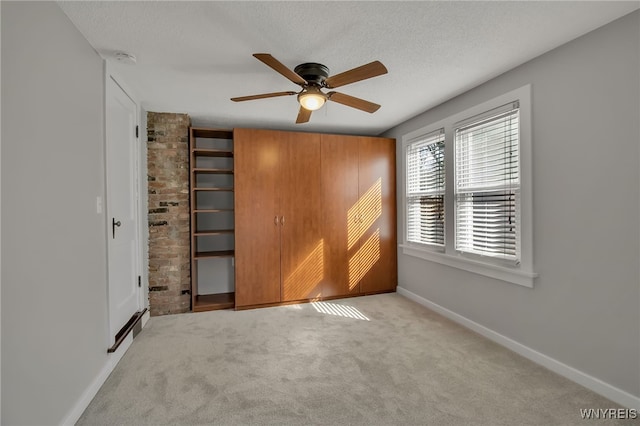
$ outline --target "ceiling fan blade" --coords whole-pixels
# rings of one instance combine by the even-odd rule
[[[330,77],[325,80],[325,87],[330,88],[335,88],[349,84],[381,75],[386,74],[388,71],[382,63],[378,61],[375,61],[344,72]]]
[[[373,113],[379,109],[380,105],[355,97],[341,93],[337,92],[327,92],[327,98],[332,101],[354,108],[371,113]]]
[[[286,91],[284,92],[277,92],[262,94],[248,96],[238,97],[231,98],[232,101],[237,102],[251,100],[269,98],[273,97],[293,95],[297,94],[297,92],[291,91]]]
[[[299,124],[308,122],[312,113],[312,111],[306,109],[301,106],[296,120],[296,124]]]
[[[308,84],[306,80],[273,57],[272,55],[264,53],[257,53],[252,55],[253,56],[282,75],[294,83],[300,85],[306,85]]]

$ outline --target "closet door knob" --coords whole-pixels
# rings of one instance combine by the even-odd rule
[[[274,223],[277,227],[278,223],[278,216],[275,216],[274,219]]]
[[[284,225],[285,221],[284,215],[283,217],[282,215],[280,219],[281,225]]]

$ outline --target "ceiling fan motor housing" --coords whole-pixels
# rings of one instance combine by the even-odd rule
[[[329,75],[329,68],[321,64],[317,63],[304,63],[295,67],[294,72],[296,73],[306,80],[308,83],[317,85],[322,86],[324,81]]]

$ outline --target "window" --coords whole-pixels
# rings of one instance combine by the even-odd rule
[[[460,252],[519,262],[520,250],[520,209],[519,148],[519,103],[515,102],[459,124],[454,131],[455,147],[455,248]]]
[[[404,136],[406,174],[405,179],[405,238],[401,245],[403,253],[531,288],[537,274],[533,273],[531,162],[530,86],[525,86],[434,123]]]
[[[444,129],[440,129],[410,142],[407,148],[407,183],[406,188],[407,210],[407,233],[406,237],[408,242],[444,247],[444,198],[445,194]]]

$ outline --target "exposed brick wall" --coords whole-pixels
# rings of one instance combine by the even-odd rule
[[[147,112],[148,184],[149,258],[149,299],[151,316],[187,312],[190,308],[190,245],[189,222],[189,169],[188,130],[190,123],[189,115],[183,114]]]

